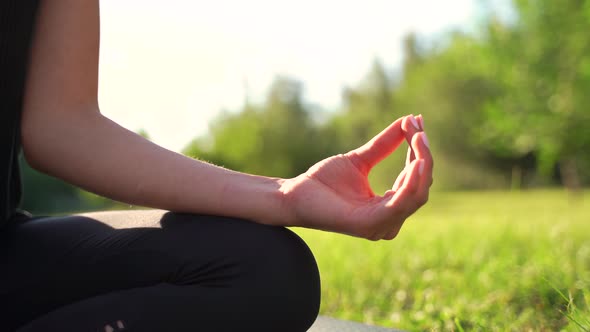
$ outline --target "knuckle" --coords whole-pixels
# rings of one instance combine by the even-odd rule
[[[344,154],[339,154],[335,157],[340,158],[347,159],[363,174],[368,174],[368,173],[370,169],[368,165],[369,162],[355,150],[354,150]]]

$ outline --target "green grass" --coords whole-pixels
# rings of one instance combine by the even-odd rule
[[[296,230],[308,243],[316,255],[322,276],[322,301],[321,314],[412,331],[590,331],[590,205],[587,197],[589,192],[573,197],[562,191],[535,191],[518,193],[504,192],[436,193],[432,195],[429,204],[407,221],[398,237],[392,241],[372,242],[340,235],[301,229]]]

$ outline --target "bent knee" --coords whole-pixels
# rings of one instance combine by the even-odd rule
[[[259,257],[263,257],[256,265],[258,279],[255,288],[259,291],[258,296],[266,297],[268,305],[267,309],[269,313],[268,317],[272,317],[270,325],[274,319],[281,326],[282,331],[286,326],[291,326],[293,331],[304,331],[312,325],[318,315],[320,304],[321,291],[319,271],[314,257],[310,249],[302,239],[290,230],[275,226],[269,233],[264,235],[265,239],[254,246],[258,252]]]
[[[170,241],[177,243],[179,247],[185,247],[185,243],[190,243],[195,246],[193,250],[204,251],[216,261],[215,273],[221,274],[223,287],[230,287],[240,293],[238,302],[251,303],[248,307],[251,314],[250,318],[257,320],[260,312],[266,313],[256,323],[260,331],[305,331],[313,322],[317,316],[320,304],[320,277],[316,261],[309,247],[299,236],[284,227],[268,226],[234,218],[169,214],[163,223],[163,228],[173,232],[169,236]],[[267,330],[261,327],[275,322],[280,325],[269,326]],[[285,330],[285,326],[293,326],[293,330]]]

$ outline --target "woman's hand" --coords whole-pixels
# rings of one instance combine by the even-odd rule
[[[410,115],[396,121],[366,144],[345,154],[334,156],[318,162],[305,173],[295,178],[287,180],[282,184],[282,190],[285,195],[286,202],[293,214],[296,225],[348,234],[373,240],[392,239],[397,235],[404,221],[428,200],[429,187],[432,183],[433,160],[429,150],[426,135],[423,131],[423,121],[421,116],[415,117]],[[371,169],[395,150],[405,139],[410,145],[406,167],[399,175],[392,188],[382,196],[375,195],[368,182],[368,175]]]

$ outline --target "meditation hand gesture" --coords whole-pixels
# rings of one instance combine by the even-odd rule
[[[392,239],[397,235],[405,219],[426,203],[432,179],[433,161],[423,128],[421,116],[415,117],[410,115],[396,121],[366,144],[345,154],[334,156],[321,161],[299,176],[285,181],[282,187],[297,222],[301,226],[343,233],[373,240]],[[371,169],[395,150],[405,139],[410,145],[405,168],[398,177],[391,190],[386,191],[383,196],[375,195],[369,185],[368,176]]]

